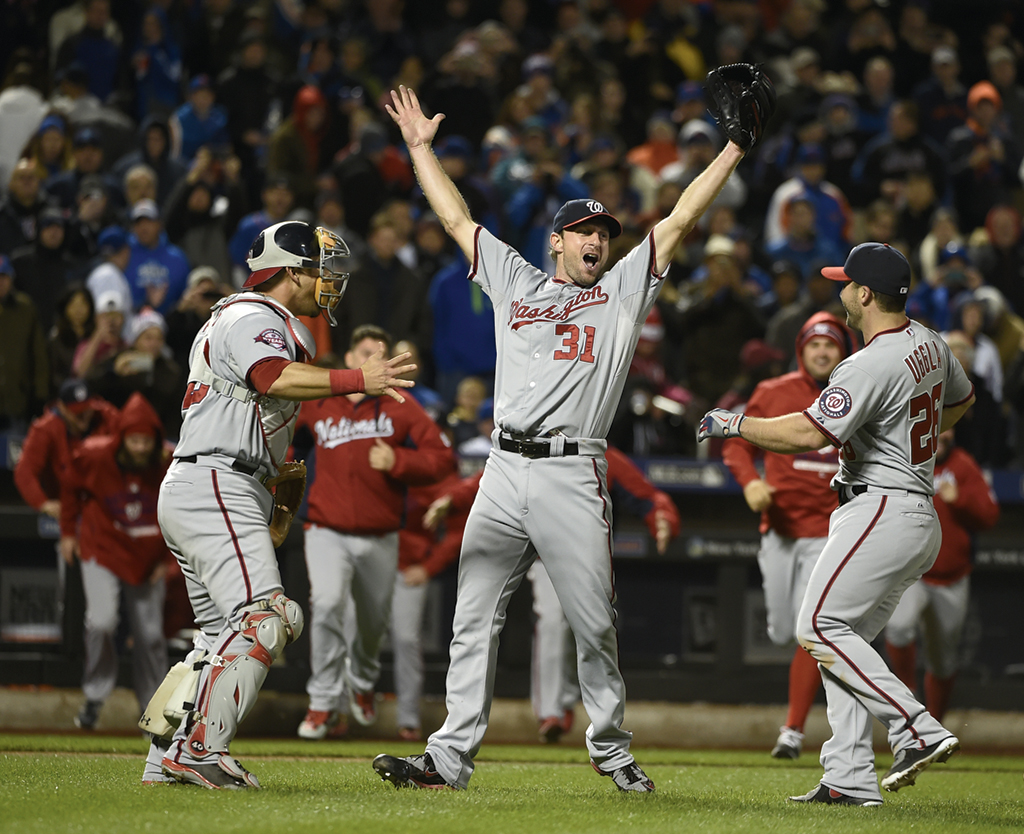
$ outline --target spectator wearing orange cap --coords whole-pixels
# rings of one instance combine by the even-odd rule
[[[1005,127],[1001,117],[1002,99],[994,84],[982,80],[970,88],[967,99],[969,116],[965,124],[951,131],[947,140],[947,148],[953,184],[954,203],[961,221],[961,229],[970,230],[984,225],[987,212],[997,203],[1012,202],[1012,192],[1019,186],[1018,171],[1021,161],[1021,150],[1018,141]]]

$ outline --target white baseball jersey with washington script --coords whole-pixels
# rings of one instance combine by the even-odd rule
[[[494,308],[498,359],[495,383],[494,410],[496,425],[508,432],[537,436],[557,431],[569,437],[604,439],[610,427],[642,325],[654,303],[663,277],[654,273],[655,251],[653,232],[588,288],[555,280],[526,261],[518,252],[482,227],[477,227],[474,260],[469,277],[490,297]]]
[[[864,349],[851,355],[836,367],[819,399],[804,412],[840,450],[840,471],[833,480],[833,487],[861,485],[900,489],[932,495],[934,463],[944,406],[956,406],[970,398],[974,387],[941,336],[915,321],[909,320],[903,326],[876,334]]]

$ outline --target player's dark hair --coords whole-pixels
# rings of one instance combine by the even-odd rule
[[[391,336],[385,329],[373,324],[366,324],[356,327],[351,335],[349,349],[354,350],[359,343],[366,339],[371,339],[385,343],[386,353],[390,354],[393,345]]]
[[[906,301],[905,297],[891,295],[872,290],[879,310],[884,313],[899,313],[905,311]]]

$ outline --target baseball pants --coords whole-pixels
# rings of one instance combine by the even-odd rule
[[[872,715],[886,726],[892,751],[935,743],[950,735],[890,670],[870,644],[888,621],[905,590],[933,564],[941,541],[940,526],[929,498],[899,490],[868,491],[832,512],[829,538],[811,574],[797,622],[797,639],[819,663],[826,692],[832,738],[823,745],[820,758],[824,771],[822,783],[851,797],[880,799],[872,742]]]
[[[769,530],[762,537],[758,558],[767,615],[767,633],[772,642],[780,647],[788,645],[795,640],[796,621],[811,572],[827,540],[825,537],[811,538],[793,538],[781,536],[773,530]]]
[[[887,641],[898,647],[908,646],[917,639],[919,627],[923,637],[927,671],[940,678],[948,678],[959,669],[959,648],[969,605],[970,581],[969,575],[949,585],[932,584],[922,579],[909,587],[901,599],[886,628],[885,635]]]
[[[533,611],[535,618],[531,672],[531,700],[535,716],[541,721],[547,718],[561,718],[565,711],[572,710],[580,695],[576,669],[576,648],[574,638],[560,606],[557,595],[546,570],[541,562],[537,561],[528,569],[527,578],[531,581],[533,593]]]
[[[591,722],[585,736],[592,761],[610,771],[633,762],[629,747],[632,734],[621,729],[625,705],[625,689],[618,665],[611,564],[612,536],[612,510],[606,483],[607,463],[603,457],[558,457],[533,460],[495,449],[491,452],[466,527],[459,567],[459,583],[446,687],[448,716],[443,726],[429,738],[427,748],[441,776],[452,785],[466,788],[487,726],[492,698],[499,636],[504,625],[508,602],[537,557],[545,566],[577,642],[580,686],[583,702]]]
[[[117,679],[118,661],[115,640],[122,598],[125,604],[133,641],[132,656],[133,683],[140,709],[144,709],[169,669],[166,642],[163,635],[163,610],[165,587],[163,579],[153,583],[146,581],[137,586],[124,582],[108,569],[93,560],[83,559],[81,567],[86,607],[84,624],[85,660],[82,688],[87,700],[103,702],[109,697]]]
[[[344,710],[345,687],[358,692],[368,692],[375,688],[380,672],[380,647],[389,624],[398,562],[398,531],[378,536],[345,534],[320,525],[309,525],[305,532],[305,553],[310,585],[310,611],[311,675],[307,683],[311,710]],[[346,608],[350,603],[354,607],[355,631],[350,641],[346,639]]]
[[[424,666],[422,646],[423,616],[428,594],[429,583],[413,586],[406,585],[400,573],[396,577],[391,612],[391,639],[394,662],[394,671],[397,702],[397,723],[399,727],[420,728],[420,701],[422,696],[424,677]]]
[[[245,607],[283,590],[275,551],[270,538],[268,524],[273,508],[273,497],[256,478],[228,469],[212,468],[176,462],[168,472],[161,486],[158,504],[158,520],[166,542],[180,564],[199,630],[189,660],[205,651],[214,654],[233,640]],[[144,778],[159,778],[159,762],[164,748],[154,740],[148,757]],[[172,745],[185,741],[185,721],[173,738]],[[254,703],[256,692],[240,694],[239,703]],[[207,665],[199,684],[202,692],[212,667]],[[236,726],[246,715],[240,714],[233,719]],[[182,760],[191,760],[187,754],[182,753]],[[226,753],[230,737],[223,745]]]

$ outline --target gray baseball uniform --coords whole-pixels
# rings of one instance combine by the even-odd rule
[[[825,686],[833,737],[822,747],[823,784],[852,798],[880,800],[872,746],[871,715],[886,725],[891,749],[923,748],[951,736],[896,677],[870,644],[887,622],[904,591],[930,567],[937,554],[942,535],[932,502],[934,461],[943,408],[966,402],[974,392],[968,377],[938,334],[909,319],[904,326],[876,334],[864,349],[841,362],[832,373],[826,390],[804,413],[840,451],[840,469],[832,484],[840,493],[840,506],[833,514],[827,542],[811,574],[797,622],[797,639],[819,662]]]
[[[590,758],[606,772],[633,763],[629,748],[631,734],[621,729],[626,691],[618,667],[611,564],[611,505],[606,482],[605,440],[641,328],[657,296],[662,276],[654,274],[654,238],[652,233],[589,288],[556,281],[528,263],[516,251],[478,225],[471,277],[489,296],[494,306],[498,355],[494,399],[495,421],[494,444],[465,531],[447,685],[448,719],[426,744],[439,774],[451,785],[466,787],[486,728],[492,696],[498,642],[508,602],[536,557],[543,562],[577,640],[581,693],[591,724],[586,733]]]
[[[158,519],[167,544],[180,563],[200,630],[189,663],[209,652],[200,685],[200,697],[209,703],[220,670],[248,651],[247,643],[258,642],[240,625],[252,606],[282,591],[282,583],[268,527],[274,499],[261,481],[276,474],[291,442],[299,403],[256,394],[248,385],[251,371],[262,360],[283,358],[294,361],[312,357],[315,350],[313,337],[301,322],[279,302],[257,292],[242,292],[220,302],[196,337],[190,355],[190,374],[182,407],[184,419],[175,458],[160,488]],[[248,673],[235,676],[235,706],[227,711],[221,698],[198,708],[219,711],[218,720],[195,725],[183,720],[167,754],[176,761],[190,761],[209,753],[226,753],[237,726],[253,704],[267,669],[261,669],[250,682]],[[160,780],[162,746],[154,739],[143,780]],[[270,666],[265,655],[262,662],[245,667]]]

